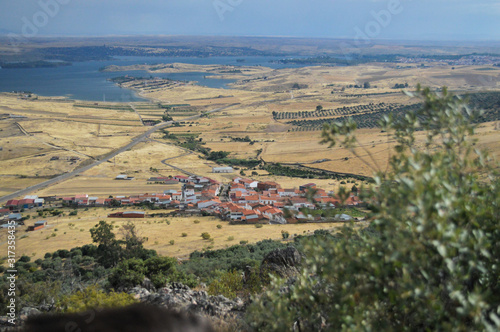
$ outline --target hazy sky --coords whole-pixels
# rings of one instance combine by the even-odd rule
[[[30,36],[55,35],[123,35],[138,34],[189,35],[282,36],[348,38],[354,38],[358,35],[367,34],[373,39],[490,40],[500,40],[500,0],[307,0],[119,0],[0,0],[0,33],[26,34]]]

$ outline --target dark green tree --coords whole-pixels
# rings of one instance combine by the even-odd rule
[[[114,268],[112,272],[108,278],[109,284],[116,290],[131,288],[142,283],[146,275],[146,266],[145,268],[144,263],[141,259],[133,258],[121,262]]]
[[[113,228],[113,225],[109,224],[105,221],[101,220],[101,221],[91,229],[90,228],[91,237],[94,243],[96,243],[100,246],[109,246],[116,242],[116,238],[114,233],[112,232]]]

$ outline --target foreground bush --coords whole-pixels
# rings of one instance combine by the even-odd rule
[[[375,160],[364,160],[375,169],[375,186],[362,190],[373,206],[371,226],[360,232],[347,226],[335,239],[316,237],[306,245],[306,266],[298,279],[291,285],[284,286],[278,279],[273,282],[273,288],[257,299],[250,309],[248,321],[259,331],[288,331],[294,329],[303,331],[359,330],[388,331],[432,331],[436,330],[457,331],[487,330],[496,332],[500,327],[500,185],[497,172],[484,152],[475,150],[472,138],[475,114],[466,107],[464,103],[444,90],[440,95],[419,88],[418,95],[424,102],[422,110],[397,119],[385,118],[383,127],[397,144],[390,160],[390,172],[383,172],[378,169]],[[325,125],[322,141],[332,146],[340,142],[357,154],[359,145],[354,135],[355,123]],[[425,143],[417,147],[416,135],[424,129],[426,134]]]
[[[91,286],[82,291],[79,291],[71,295],[63,297],[59,303],[60,312],[83,312],[88,310],[119,307],[123,307],[137,302],[132,295],[124,293],[117,293],[113,292],[107,293],[99,290],[97,286]]]

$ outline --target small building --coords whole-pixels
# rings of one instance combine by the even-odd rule
[[[13,226],[15,227],[19,227],[22,225],[18,223],[10,224],[6,223],[8,224],[2,224],[0,227],[3,228],[8,228]]]
[[[148,182],[161,183],[169,185],[177,184],[179,182],[170,177],[152,177],[147,180]]]
[[[217,198],[215,199],[204,201],[198,202],[197,205],[199,209],[207,208],[213,206],[213,205],[217,205],[221,204],[221,201]]]
[[[235,170],[231,167],[213,167],[212,169],[212,173],[233,173],[234,171]]]
[[[340,221],[345,221],[345,222],[353,220],[354,219],[350,216],[346,214],[336,214],[335,216],[335,220]]]
[[[19,200],[10,200],[6,203],[5,207],[11,211],[15,210],[17,209],[19,204]]]
[[[239,183],[244,185],[247,188],[257,188],[259,182],[254,180],[246,179],[241,179],[240,178]]]
[[[121,174],[121,175],[116,176],[115,180],[133,180],[134,178],[135,177],[130,177],[126,175]]]
[[[36,200],[32,199],[21,199],[23,200],[19,200],[18,205],[19,208],[26,209],[30,209],[34,207],[35,206],[34,201]]]
[[[29,226],[28,229],[28,231],[35,231],[43,228],[47,225],[47,221],[37,221],[33,226]]]
[[[259,182],[257,188],[262,191],[269,190],[274,190],[281,189],[281,187],[278,183],[270,181],[265,181],[267,182]]]
[[[299,188],[300,191],[305,191],[309,189],[314,189],[316,188],[316,184],[314,183],[310,183],[302,185]]]
[[[189,178],[185,176],[179,175],[177,175],[173,177],[173,179],[179,182],[186,183],[190,182],[189,181]]]
[[[177,193],[179,191],[177,190],[169,189],[171,190],[165,190],[164,193],[165,195]]]
[[[22,219],[22,215],[19,213],[13,213],[8,216],[8,220],[13,220],[18,221]]]
[[[108,215],[108,218],[145,218],[145,212],[137,211],[129,211],[125,212],[118,212],[111,214]]]

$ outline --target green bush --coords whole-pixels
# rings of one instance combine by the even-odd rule
[[[196,281],[193,276],[189,275],[182,271],[177,270],[178,263],[176,258],[153,256],[144,261],[136,258],[134,258],[120,262],[116,268],[114,268],[108,279],[109,284],[116,290],[130,288],[141,284],[146,276],[149,278],[157,288],[164,287],[166,283],[173,282],[180,282],[192,287],[196,285]]]
[[[209,233],[205,232],[201,234],[201,237],[205,240],[209,240],[211,237]]]
[[[99,290],[97,286],[91,286],[82,291],[79,291],[71,295],[63,296],[58,305],[60,311],[73,313],[78,312],[82,312],[94,309],[122,307],[138,302],[132,295],[124,293],[117,293],[113,292],[107,293],[101,290]]]
[[[491,163],[485,153],[475,149],[471,136],[474,132],[476,115],[464,105],[463,101],[449,94],[445,88],[440,95],[419,88],[417,92],[424,102],[421,110],[410,112],[396,121],[389,117],[384,119],[382,127],[397,143],[391,160],[389,173],[378,170],[375,164],[366,163],[375,169],[374,187],[364,190],[365,197],[372,205],[371,223],[369,227],[359,230],[350,226],[334,237],[315,237],[305,247],[305,267],[294,284],[284,292],[279,281],[274,281],[271,289],[255,301],[249,310],[248,320],[255,329],[261,331],[291,330],[296,325],[307,331],[331,330],[418,331],[492,331],[500,329],[500,228],[498,222],[500,214],[500,183],[496,163]],[[333,146],[339,142],[355,154],[358,146],[354,131],[356,124],[349,122],[326,125],[323,132],[323,142]],[[423,131],[427,134],[422,149],[416,145],[416,134]]]
[[[21,262],[23,262],[27,263],[31,261],[31,258],[29,256],[25,255],[24,255],[18,260]]]
[[[187,233],[183,232],[182,235],[182,237],[186,237],[189,235]]]
[[[219,274],[209,285],[207,289],[207,294],[217,296],[222,295],[230,299],[235,298],[239,292],[243,291],[243,282],[241,274],[237,271],[233,270],[233,271],[224,272]]]
[[[216,227],[219,229],[223,228],[222,227],[222,225],[218,224]]]
[[[136,258],[132,258],[121,262],[114,268],[112,272],[108,278],[110,285],[115,289],[127,288],[131,288],[142,283],[146,275],[146,269],[144,265],[144,261]]]

